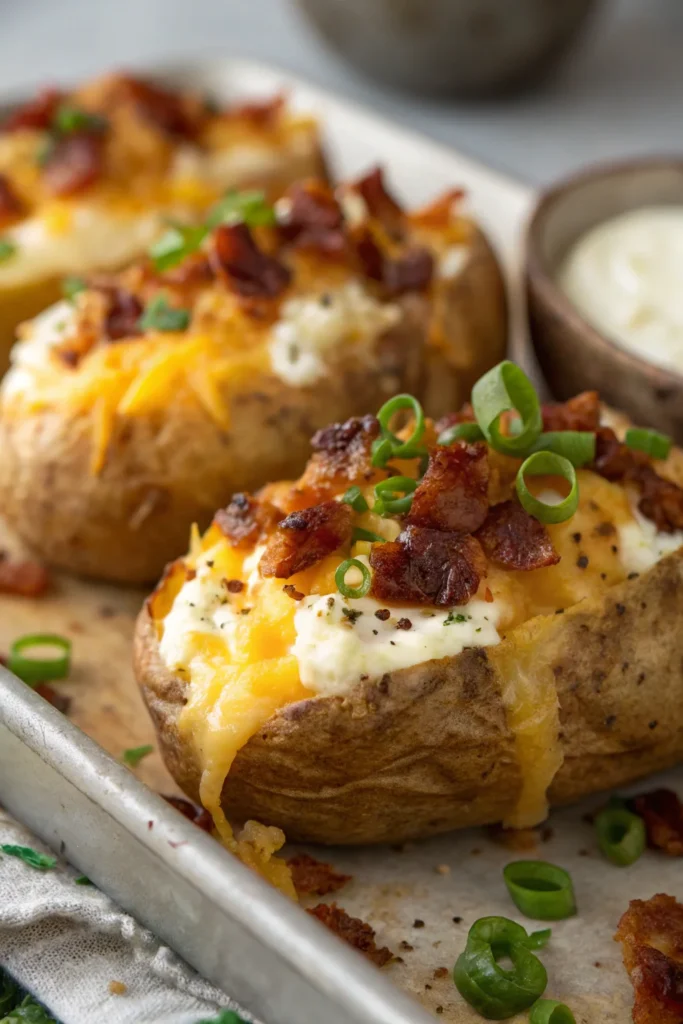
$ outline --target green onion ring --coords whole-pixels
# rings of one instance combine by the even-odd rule
[[[413,494],[417,486],[417,481],[411,478],[402,476],[395,476],[382,481],[375,485],[374,491],[376,500],[373,511],[380,515],[393,514],[398,515],[405,514],[410,510]]]
[[[394,449],[392,442],[389,438],[380,436],[373,441],[371,463],[373,467],[380,468],[384,468],[393,455]]]
[[[468,422],[456,424],[446,429],[438,436],[437,443],[443,446],[449,446],[460,440],[472,443],[483,439],[485,435],[477,423]]]
[[[596,444],[596,436],[594,432],[573,431],[543,432],[533,446],[533,452],[548,451],[558,454],[570,461],[574,467],[578,468],[593,462],[595,458]]]
[[[547,985],[547,973],[542,963],[526,945],[528,937],[525,929],[511,920],[501,917],[490,917],[477,920],[469,931],[466,948],[455,964],[453,976],[456,987],[465,1000],[487,1019],[504,1020],[529,1007],[543,994]],[[497,961],[505,955],[512,960],[513,968],[509,970],[502,968]]]
[[[28,634],[17,639],[11,644],[8,660],[8,669],[30,686],[43,682],[64,679],[70,670],[71,641],[57,634]],[[25,656],[24,652],[29,649],[48,645],[60,648],[63,652],[60,656],[51,658],[34,658]]]
[[[479,379],[472,389],[472,404],[475,417],[486,439],[493,448],[504,454],[521,457],[531,449],[542,431],[542,415],[538,396],[531,382],[520,367],[507,360],[500,363]],[[503,435],[500,430],[500,419],[503,413],[512,410],[517,411],[521,420],[521,426],[514,436]]]
[[[515,905],[522,913],[531,918],[541,920],[559,920],[567,918],[575,914],[576,906],[572,880],[568,872],[558,866],[539,860],[523,860],[510,863],[505,868],[503,873],[505,884]]]
[[[619,866],[629,866],[639,859],[646,849],[646,829],[643,819],[629,810],[621,800],[612,800],[595,816],[595,826],[599,848],[607,859],[612,863]]]
[[[552,935],[552,931],[549,927],[532,933],[530,934],[526,943],[527,947],[532,950],[538,950],[543,948],[546,946]]]
[[[338,590],[346,599],[358,599],[364,597],[368,592],[371,586],[372,578],[370,571],[366,565],[357,559],[350,558],[341,563],[338,567],[335,573],[335,582]],[[352,568],[357,568],[361,573],[363,578],[360,587],[356,588],[351,587],[346,584],[345,579],[347,572]]]
[[[579,499],[579,491],[575,468],[569,460],[554,452],[540,451],[529,456],[523,463],[518,472],[516,479],[516,491],[522,505],[527,512],[543,523],[558,523],[569,519],[577,510]],[[525,475],[539,475],[562,476],[570,485],[570,494],[557,504],[547,504],[541,501],[530,492],[525,481]]]
[[[535,1003],[532,1007],[529,1020],[529,1024],[576,1024],[576,1020],[572,1012],[567,1005],[554,1000],[542,999]]]
[[[408,459],[426,455],[426,450],[420,443],[426,427],[424,414],[421,404],[414,396],[407,394],[399,394],[388,400],[380,409],[377,414],[382,434],[372,444],[372,465],[376,467],[384,467],[390,458]],[[414,422],[413,432],[407,440],[403,441],[391,432],[390,425],[393,416],[404,409],[413,412]]]
[[[366,541],[372,543],[378,542],[381,543],[385,543],[386,539],[378,534],[360,527],[354,527],[352,531],[352,543],[355,543],[359,541]]]
[[[625,443],[629,448],[645,452],[654,459],[666,459],[671,449],[672,443],[671,439],[667,436],[654,430],[639,428],[629,428],[625,435]]]
[[[350,505],[353,510],[359,513],[368,511],[369,507],[367,502],[360,489],[357,485],[353,485],[345,492],[341,500],[344,503]]]

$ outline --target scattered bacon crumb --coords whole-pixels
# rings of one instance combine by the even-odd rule
[[[351,880],[351,876],[339,873],[328,863],[322,862],[305,853],[301,853],[287,860],[287,865],[290,869],[296,891],[300,894],[312,894],[323,896],[337,891]]]
[[[106,339],[113,341],[140,335],[139,320],[143,312],[143,306],[140,300],[133,294],[125,289],[118,287],[111,287],[107,288],[97,288],[105,297],[105,311],[103,327],[103,334]]]
[[[54,88],[45,88],[32,100],[20,107],[9,116],[1,126],[2,132],[10,132],[22,129],[37,130],[47,130],[50,126],[55,112],[63,97],[62,93]]]
[[[72,702],[70,697],[60,693],[46,683],[39,683],[34,688],[34,690],[60,712],[67,716]]]
[[[348,505],[335,501],[329,501],[290,514],[280,522],[277,529],[270,539],[259,563],[261,576],[285,579],[310,567],[345,544],[351,538],[352,524],[352,511]]]
[[[11,221],[23,212],[23,204],[20,198],[16,194],[9,179],[4,174],[0,174],[0,226],[5,226]]]
[[[364,201],[371,216],[379,221],[390,236],[395,239],[400,239],[404,233],[405,223],[405,218],[402,208],[387,189],[382,168],[377,166],[364,176],[353,183],[352,188],[360,194]]]
[[[361,953],[379,967],[383,966],[393,958],[393,953],[386,947],[378,948],[375,942],[375,932],[370,925],[360,919],[351,917],[340,907],[336,903],[319,905],[306,911],[316,918],[339,937]]]
[[[370,555],[370,564],[373,570],[371,594],[380,601],[395,602],[412,602],[447,607],[466,604],[477,591],[481,581],[486,575],[486,560],[479,542],[473,537],[465,534],[435,530],[409,525],[399,536],[397,541],[373,545]]]
[[[273,257],[259,249],[248,226],[242,223],[231,225],[223,224],[214,231],[212,238],[212,246],[209,257],[212,270],[241,296],[247,298],[273,298],[279,295],[289,284],[291,277],[289,269]]]
[[[261,101],[252,101],[233,106],[227,109],[224,114],[225,118],[238,119],[245,118],[258,125],[265,126],[276,120],[280,116],[284,109],[286,101],[286,92],[278,92],[271,97]]]
[[[508,500],[490,508],[484,524],[478,531],[476,535],[488,558],[492,561],[509,569],[527,571],[557,564],[561,558],[555,550],[545,526],[527,513],[516,500]]]
[[[287,584],[283,586],[283,591],[293,600],[298,602],[302,600],[306,595],[302,592],[297,590],[293,584]]]
[[[46,568],[40,563],[30,560],[16,560],[9,558],[5,552],[0,552],[0,592],[25,597],[42,597],[50,587],[50,577]]]
[[[448,968],[442,966],[435,969],[433,973],[433,978],[436,979],[444,978],[448,976],[449,972]]]
[[[630,482],[637,485],[641,493],[639,505],[640,511],[655,523],[659,531],[670,532],[683,528],[683,489],[673,482],[660,476],[652,466],[649,458],[645,453],[631,449],[617,439],[615,432],[609,428],[600,428],[596,435],[596,454],[593,469],[608,480]]]
[[[488,485],[489,473],[487,447],[484,443],[469,444],[462,442],[448,447],[437,447],[431,452],[428,467],[414,494],[411,509],[407,519],[408,524],[439,530],[473,533],[484,523],[488,510]]]
[[[372,442],[379,436],[380,424],[374,415],[347,419],[344,423],[332,424],[316,432],[310,442],[314,451],[300,480],[300,485],[304,490],[325,491],[332,486],[336,487],[372,476],[371,456]]]
[[[343,216],[342,211],[331,189],[322,182],[312,181],[303,184],[297,183],[290,187],[284,198],[289,201],[287,213],[279,225],[280,232],[285,239],[299,248],[312,248],[327,254],[341,253],[346,247],[346,239],[343,228]]]
[[[200,107],[189,103],[182,94],[167,90],[150,81],[128,75],[118,75],[115,82],[118,97],[131,103],[144,120],[168,136],[177,137],[192,138],[196,135],[201,122]]]
[[[104,164],[104,140],[101,134],[85,132],[75,132],[57,140],[43,168],[42,177],[46,188],[51,195],[62,197],[74,195],[88,188],[101,176]]]
[[[678,857],[683,856],[683,804],[677,794],[671,790],[661,788],[637,796],[631,802],[633,809],[644,821],[647,833],[648,845],[652,848],[660,850],[670,856]]]
[[[505,847],[505,848],[517,851],[529,851],[535,849],[537,844],[537,837],[535,832],[531,829],[520,829],[506,828],[501,825],[491,825],[488,830],[488,834],[492,841]]]
[[[239,492],[234,494],[228,506],[215,512],[214,522],[234,547],[254,545],[261,536],[269,532],[282,517],[278,509],[269,502],[257,499],[246,493]]]
[[[633,1024],[679,1024],[683,1018],[683,906],[672,897],[664,894],[657,894],[647,901],[633,900],[621,919],[615,937],[622,945],[623,959],[634,989],[635,998],[633,1010]]]
[[[212,818],[210,814],[207,810],[196,805],[184,798],[162,794],[163,799],[167,802],[203,831],[211,833],[213,826]]]
[[[451,222],[454,206],[460,203],[466,194],[462,188],[451,188],[428,205],[409,214],[410,221],[414,225],[433,228],[443,228],[448,226]]]
[[[546,403],[542,405],[543,431],[575,431],[594,432],[598,430],[600,423],[600,404],[598,391],[585,391],[564,403]]]

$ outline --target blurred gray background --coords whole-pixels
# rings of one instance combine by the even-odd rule
[[[637,154],[681,150],[683,79],[683,0],[606,0],[588,33],[553,78],[533,91],[504,100],[465,102],[427,100],[401,94],[361,77],[326,48],[289,0],[0,0],[0,89],[13,91],[41,82],[75,78],[105,69],[173,56],[242,55],[276,63],[424,131],[528,182],[545,183],[585,162]]]

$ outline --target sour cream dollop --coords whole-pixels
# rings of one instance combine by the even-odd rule
[[[558,275],[558,282],[569,298],[590,323],[624,347],[658,366],[683,371],[683,206],[653,206],[634,210],[603,222],[582,236],[565,258]]]

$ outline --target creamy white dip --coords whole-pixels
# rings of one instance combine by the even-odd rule
[[[584,235],[570,251],[560,269],[558,282],[569,298],[591,324],[627,349],[655,364],[667,368],[683,371],[683,206],[644,207],[603,222]]]
[[[634,494],[632,502],[633,521],[619,526],[619,551],[622,564],[628,573],[634,572],[641,573],[646,571],[660,560],[683,546],[683,531],[666,532],[658,531],[655,524],[644,516],[637,508],[637,498]]]

